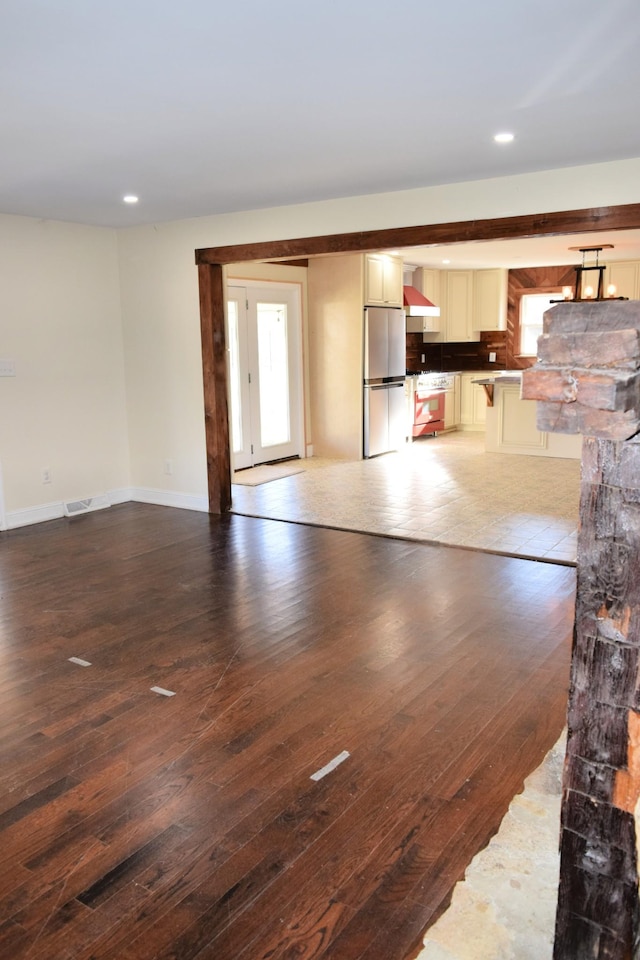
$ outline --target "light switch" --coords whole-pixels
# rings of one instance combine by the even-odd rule
[[[0,359],[0,377],[12,377],[16,376],[15,360],[6,359]]]
[[[496,362],[496,352],[490,352],[489,355],[489,362]]]

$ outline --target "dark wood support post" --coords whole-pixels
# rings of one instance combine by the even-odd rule
[[[568,712],[568,739],[562,802],[560,879],[554,950],[554,960],[636,960],[640,955],[640,913],[638,895],[638,814],[640,789],[640,433],[640,301],[560,304],[545,314],[544,334],[539,343],[539,363],[523,375],[523,397],[538,400],[538,427],[543,430],[584,434],[583,446],[576,612]]]
[[[198,268],[199,278],[204,398],[208,485],[209,512],[220,514],[229,511],[231,504],[231,481],[225,325],[222,267],[218,264],[200,264]]]

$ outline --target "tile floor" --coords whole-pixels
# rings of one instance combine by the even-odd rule
[[[365,461],[350,462],[313,458],[295,463],[305,467],[304,472],[254,487],[232,485],[232,510],[237,513],[453,545],[563,563],[575,563],[579,499],[579,461],[551,458],[485,453],[483,434],[459,432],[414,442],[406,450]]]

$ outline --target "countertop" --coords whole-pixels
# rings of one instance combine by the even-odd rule
[[[421,377],[434,376],[451,376],[460,375],[461,371],[457,370],[451,371],[427,370],[421,371],[407,371],[405,375],[408,379]]]
[[[509,384],[520,384],[522,380],[522,371],[505,371],[505,372],[475,379],[471,382],[482,385]]]

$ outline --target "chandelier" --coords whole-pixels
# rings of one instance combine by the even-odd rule
[[[617,296],[617,287],[612,283],[607,285],[606,296],[604,292],[604,274],[606,266],[599,261],[599,255],[603,249],[613,249],[613,244],[604,244],[596,247],[569,247],[573,251],[579,251],[582,255],[582,263],[574,268],[576,273],[575,285],[573,289],[569,286],[563,287],[563,300],[587,301],[626,300],[627,297]],[[560,300],[551,302],[563,302]]]

